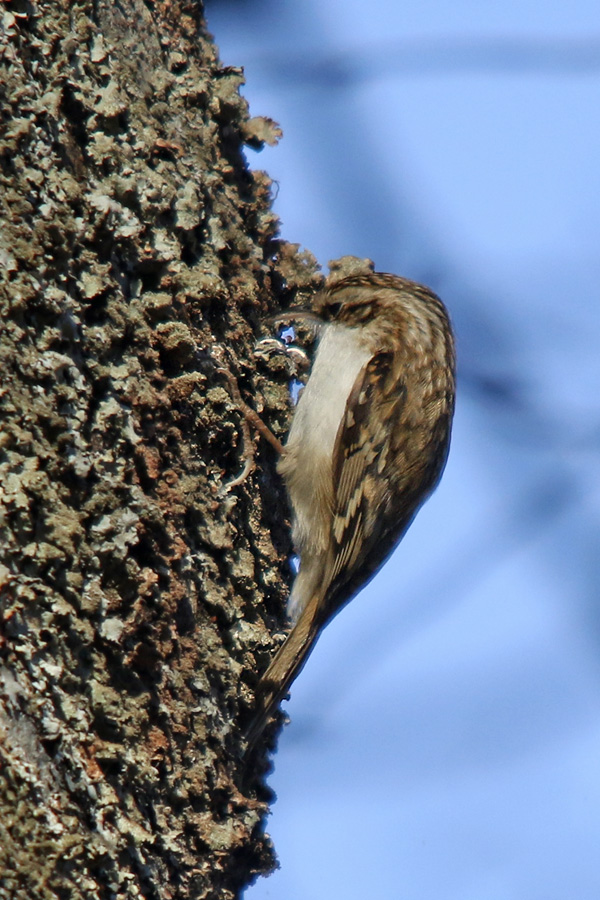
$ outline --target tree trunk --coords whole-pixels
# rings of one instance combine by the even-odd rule
[[[221,67],[195,1],[89,0],[37,3],[6,0],[0,48],[0,530],[0,898],[234,898],[257,872],[269,872],[275,857],[263,828],[269,795],[259,773],[243,769],[241,735],[252,714],[253,686],[273,653],[272,633],[281,628],[288,578],[289,531],[274,452],[251,435],[233,399],[224,366],[237,377],[241,392],[281,436],[287,427],[289,366],[283,356],[259,361],[253,351],[261,318],[319,281],[312,260],[277,242],[267,175],[247,170],[241,145],[278,137],[273,122],[250,119],[238,91],[242,71]],[[226,485],[250,464],[256,446],[256,466],[244,481]]]

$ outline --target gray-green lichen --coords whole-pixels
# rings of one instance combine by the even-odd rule
[[[281,435],[288,421],[287,362],[256,362],[252,349],[262,317],[293,288],[308,294],[320,280],[311,257],[277,241],[268,176],[246,168],[241,144],[278,138],[274,123],[251,121],[240,93],[241,71],[222,67],[193,2],[5,2],[0,40],[0,353],[0,898],[233,898],[252,876],[273,866],[273,853],[263,830],[269,792],[241,769],[240,733],[251,711],[253,683],[272,652],[271,632],[281,625],[288,543],[284,505],[271,451],[258,446],[259,469],[227,494],[223,487],[242,470],[247,452],[241,418],[220,371],[223,346],[243,392]]]

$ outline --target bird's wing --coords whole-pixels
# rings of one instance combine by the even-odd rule
[[[330,585],[344,572],[344,581],[350,577],[368,553],[377,537],[376,529],[389,487],[386,472],[389,454],[392,450],[390,421],[398,418],[405,396],[405,388],[394,379],[392,367],[393,353],[379,352],[369,359],[358,375],[349,396],[336,439],[333,461],[334,504],[332,526],[332,555]]]

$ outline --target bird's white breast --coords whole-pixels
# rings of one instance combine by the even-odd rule
[[[337,434],[345,411],[348,397],[359,373],[372,354],[359,340],[357,330],[336,324],[326,326],[320,340],[307,385],[301,394],[294,416],[280,469],[285,478],[295,516],[294,539],[300,553],[307,542],[322,548],[329,542],[328,528],[334,493],[332,480],[333,456]]]
[[[358,375],[371,353],[362,347],[357,339],[357,330],[338,325],[329,325],[325,329],[318,346],[308,382],[301,394],[293,420],[288,443],[299,441],[308,449],[331,458],[338,429],[344,413],[348,397]]]

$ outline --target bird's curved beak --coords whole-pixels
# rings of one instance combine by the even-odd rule
[[[270,325],[286,324],[296,322],[302,322],[317,327],[322,324],[322,319],[309,309],[299,307],[290,309],[281,313],[271,316],[264,320],[265,324]]]

